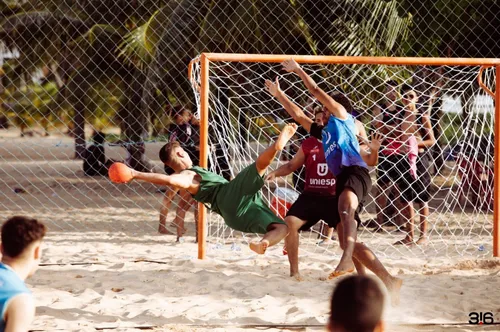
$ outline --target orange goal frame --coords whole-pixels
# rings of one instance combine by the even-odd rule
[[[187,71],[190,79],[191,77],[193,61],[199,61],[201,69],[201,80],[199,88],[200,94],[200,114],[201,120],[200,127],[200,167],[207,167],[208,153],[208,129],[209,107],[209,70],[210,62],[240,62],[253,63],[258,62],[279,63],[292,57],[299,63],[308,64],[361,64],[384,65],[416,65],[441,66],[445,65],[454,66],[481,66],[478,76],[478,83],[486,92],[494,98],[495,109],[494,146],[494,196],[493,209],[494,213],[493,220],[493,257],[500,257],[500,178],[496,175],[500,173],[500,73],[500,59],[490,58],[435,58],[413,57],[363,57],[337,56],[283,55],[229,54],[221,53],[202,53],[199,59],[192,60]],[[203,260],[206,256],[206,222],[207,214],[206,207],[200,203],[199,208],[198,231],[198,258]],[[490,91],[482,82],[482,72],[489,67],[495,67],[495,92]]]

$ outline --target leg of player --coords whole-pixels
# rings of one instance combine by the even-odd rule
[[[330,227],[326,225],[324,225],[323,230],[324,234],[322,234],[325,238],[321,241],[320,245],[327,245],[331,243],[332,241],[332,240],[334,229],[333,227]]]
[[[387,288],[391,296],[393,306],[399,304],[399,294],[403,281],[400,279],[392,276],[385,268],[375,255],[365,244],[356,242],[353,254],[353,261],[356,267],[358,274],[365,275],[366,271],[365,267],[372,271],[378,278],[380,278]],[[343,233],[342,224],[339,223],[337,227],[337,231],[339,235],[339,242],[342,249],[343,246]]]
[[[388,201],[387,196],[387,189],[391,187],[389,186],[384,184],[384,185],[379,186],[377,194],[376,203],[377,214],[376,219],[377,217],[377,223],[378,227],[375,231],[381,230],[383,225],[384,225],[384,210],[386,206]]]
[[[297,124],[287,124],[283,129],[276,141],[272,144],[257,157],[256,162],[256,168],[259,175],[263,177],[267,170],[267,169],[274,159],[278,151],[283,150],[288,142],[293,136],[297,129]],[[251,250],[259,254],[264,254],[268,247],[279,243],[288,233],[288,228],[286,224],[279,224],[272,224],[268,227],[267,232],[261,240],[252,241],[249,245]]]
[[[398,227],[400,227],[406,229],[407,220],[406,222],[405,217],[403,214],[404,209],[405,205],[403,201],[400,199],[395,199],[394,201],[396,209],[396,211],[394,215],[395,220],[392,224]],[[395,197],[401,197],[401,194],[397,185],[393,186],[395,194],[394,198]]]
[[[339,244],[342,250],[346,249],[345,248],[344,233],[343,227],[341,223],[340,222],[337,226],[337,231],[339,239]],[[364,275],[366,274],[366,270],[363,264],[354,256],[353,257],[353,262],[355,266],[356,270],[359,275]]]
[[[177,240],[179,243],[182,236],[186,233],[185,222],[185,216],[187,212],[191,207],[192,203],[191,195],[185,190],[181,190],[179,193],[179,201],[175,219],[172,223],[177,229]]]
[[[262,176],[266,173],[267,169],[274,159],[278,151],[283,150],[288,142],[294,135],[297,129],[297,124],[287,124],[283,129],[280,134],[276,141],[260,154],[256,160],[256,166],[258,173]]]
[[[193,199],[194,203],[194,211],[195,229],[195,243],[198,243],[198,230],[199,210],[199,204],[195,201]]]
[[[344,242],[345,248],[340,261],[334,272],[329,277],[335,277],[353,272],[355,267],[352,258],[357,236],[357,224],[355,220],[355,212],[359,204],[357,195],[349,188],[346,188],[341,194],[339,198],[338,209],[343,227]]]
[[[393,306],[399,304],[399,294],[401,286],[403,282],[402,279],[397,278],[392,276],[385,268],[375,255],[367,246],[362,243],[356,243],[354,254],[355,259],[356,259],[374,273],[378,277],[381,279],[387,288],[391,296]]]
[[[427,202],[423,202],[419,204],[420,222],[420,236],[416,244],[421,245],[426,244],[427,242],[427,228],[428,224],[427,223],[427,219],[429,215],[429,207]]]
[[[273,223],[267,228],[267,232],[264,236],[260,241],[252,241],[249,245],[250,249],[258,254],[264,254],[268,247],[275,245],[281,241],[281,240],[287,236],[288,232],[288,228],[286,224]]]
[[[407,235],[406,236],[403,240],[398,241],[393,245],[410,245],[414,244],[414,225],[413,221],[415,217],[415,214],[413,206],[413,202],[409,201],[411,202],[406,202],[405,201],[404,206],[402,211],[407,221],[408,227]]]
[[[303,281],[299,273],[298,253],[299,243],[299,229],[307,222],[305,221],[293,216],[287,216],[285,219],[285,223],[287,224],[289,233],[285,239],[285,245],[288,253],[288,257],[290,265],[290,276],[294,278],[299,281]]]

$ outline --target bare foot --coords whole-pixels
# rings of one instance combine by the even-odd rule
[[[158,230],[160,234],[175,235],[182,237],[187,231],[185,228],[181,228],[173,222],[172,221],[169,225],[160,223],[159,225],[159,229]]]
[[[275,143],[275,146],[277,150],[283,150],[285,147],[288,141],[292,138],[295,133],[297,129],[297,125],[293,123],[292,124],[288,124],[284,127]]]
[[[393,244],[394,245],[403,245],[410,246],[414,244],[414,242],[412,238],[406,237],[402,240],[398,241]]]
[[[266,252],[268,245],[269,247],[269,243],[267,240],[263,240],[261,241],[251,241],[249,245],[250,249],[258,254],[263,254]]]
[[[165,224],[160,224],[158,230],[159,233],[162,234],[169,235],[173,235],[176,233],[173,233],[167,228]]]
[[[427,237],[425,236],[421,236],[416,243],[418,245],[426,245],[428,241]]]
[[[327,246],[333,243],[333,241],[332,240],[327,238],[328,239],[324,239],[318,242],[317,245],[320,246]]]
[[[301,273],[295,272],[297,273],[291,273],[290,276],[295,279],[295,280],[300,282],[304,280],[300,274]]]
[[[403,282],[403,280],[402,279],[393,277],[390,283],[387,287],[390,295],[391,297],[391,302],[392,306],[396,306],[399,305],[400,301],[400,290],[402,286]]]
[[[172,223],[173,228],[174,227],[177,227],[177,234],[180,238],[181,237],[187,232],[187,229],[185,228],[180,226],[176,226],[176,225]]]
[[[353,261],[351,260],[341,260],[334,272],[331,273],[328,278],[331,279],[344,275],[352,273],[355,271],[355,267]]]

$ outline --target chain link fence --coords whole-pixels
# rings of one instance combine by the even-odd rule
[[[113,184],[106,178],[107,168],[113,161],[122,161],[140,171],[171,172],[159,162],[158,151],[166,141],[177,139],[196,157],[199,143],[199,125],[196,118],[197,104],[187,73],[188,63],[202,52],[365,56],[500,57],[499,2],[491,0],[424,1],[350,0],[229,0],[225,1],[189,0],[152,1],[145,0],[17,1],[1,1],[0,50],[0,211],[6,216],[23,213],[39,217],[50,223],[51,230],[65,232],[113,231],[146,234],[157,232],[159,216],[165,189],[138,183],[126,186]],[[325,78],[331,85],[352,77],[345,85],[356,91],[355,102],[363,109],[361,115],[368,129],[372,120],[371,105],[363,103],[362,96],[367,93],[379,95],[368,100],[378,101],[384,93],[385,82],[390,79],[414,82],[425,101],[431,97],[432,88],[439,89],[450,79],[455,85],[448,85],[433,116],[433,125],[440,130],[433,154],[435,162],[443,164],[465,140],[477,145],[484,141],[481,174],[488,174],[492,146],[493,104],[489,95],[479,93],[477,82],[466,75],[467,69],[459,69],[448,77],[438,70],[421,67],[409,68],[403,73],[390,67],[372,69],[364,78],[358,68],[348,68]],[[229,164],[219,133],[224,132],[223,123],[211,122],[212,168],[228,178],[237,170]],[[242,133],[258,134],[277,120],[267,114],[256,114],[254,109],[241,108],[241,115]],[[472,186],[476,192],[460,201],[460,210],[485,217],[485,244],[491,231],[491,208],[488,202],[466,203],[482,193]],[[186,195],[178,195],[176,200],[182,204],[171,209],[167,217],[169,222],[177,215],[180,221],[187,210],[186,224],[188,235],[194,237],[194,204]],[[492,178],[486,175],[479,185],[491,186]],[[256,65],[252,72],[261,73],[267,70]],[[246,83],[235,76],[236,82],[244,88]],[[465,131],[471,135],[456,135]]]

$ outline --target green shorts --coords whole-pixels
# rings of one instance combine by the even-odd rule
[[[232,180],[229,183],[222,185],[217,195],[217,206],[227,225],[231,228],[242,232],[264,234],[268,232],[268,227],[272,224],[285,224],[283,220],[274,214],[269,207],[262,199],[260,191],[264,184],[264,181],[257,171],[255,162],[244,169]]]

